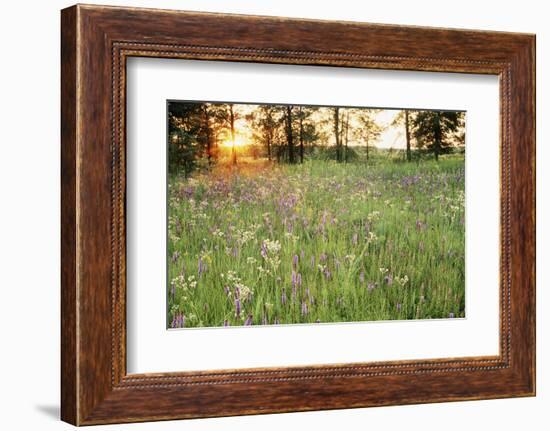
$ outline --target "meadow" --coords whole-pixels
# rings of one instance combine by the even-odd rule
[[[209,170],[189,176],[171,175],[168,181],[168,328],[229,326],[445,318],[465,317],[465,297],[464,156],[455,154],[419,163],[380,161],[340,163],[328,160],[307,160],[302,164],[276,164],[262,160],[242,159],[237,166],[220,163]]]

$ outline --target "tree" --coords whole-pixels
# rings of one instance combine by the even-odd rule
[[[271,161],[273,154],[273,148],[275,144],[276,130],[279,124],[277,108],[272,105],[259,105],[251,117],[251,121],[253,126],[255,140],[265,145],[268,160]]]
[[[306,146],[315,143],[319,138],[319,134],[317,130],[316,123],[312,119],[313,114],[320,108],[308,106],[299,106],[295,116],[298,122],[298,130],[300,163],[304,163],[305,150]]]
[[[358,122],[359,126],[356,130],[356,135],[358,139],[363,141],[366,147],[366,159],[369,160],[369,146],[377,140],[385,129],[382,125],[378,124],[375,119],[376,114],[382,110],[378,109],[358,109],[355,110],[357,122]]]
[[[304,164],[303,163],[304,159],[304,111],[302,105],[301,107],[300,105],[298,114],[299,124],[299,131],[300,159],[300,163]]]
[[[201,108],[203,116],[203,127],[205,138],[206,156],[207,154],[208,164],[211,165],[212,163],[212,138],[213,132],[212,134],[211,115],[211,108],[209,104],[206,103],[201,105]]]
[[[349,130],[349,118],[350,114],[349,110],[346,110],[345,123],[345,155],[344,160],[347,164],[348,160],[348,150]]]
[[[406,149],[407,161],[411,162],[411,147],[410,138],[409,117],[409,110],[405,110],[405,118],[404,125],[405,123],[406,143]]]
[[[411,137],[412,120],[415,115],[415,111],[405,109],[399,111],[392,121],[391,125],[394,126],[402,125],[404,129],[405,138],[406,142],[406,158],[409,163],[412,159],[412,153],[411,149],[412,145],[412,135]]]
[[[240,117],[232,103],[224,103],[222,104],[215,104],[216,109],[213,113],[216,123],[221,131],[227,136],[228,136],[232,144],[231,147],[231,164],[237,164],[236,138],[235,133],[235,123]]]
[[[169,164],[168,169],[171,174],[177,174],[182,169],[186,177],[196,168],[198,159],[202,156],[202,148],[200,138],[202,125],[202,104],[184,104],[171,102],[168,106],[168,129],[169,134],[168,151]]]
[[[235,121],[235,117],[234,108],[233,104],[229,104],[229,114],[230,128],[232,144],[232,154],[231,158],[233,164],[237,164],[236,144],[235,137],[235,129],[234,125]]]
[[[285,115],[286,135],[288,150],[288,160],[292,165],[295,161],[294,155],[293,128],[293,105],[287,105],[285,109]]]
[[[458,128],[456,132],[454,133],[453,140],[457,148],[461,148],[464,149],[465,145],[465,114],[464,112],[460,112],[459,114],[458,112]]]
[[[278,126],[282,126],[275,129],[273,145],[275,150],[277,163],[284,161],[285,156],[285,152],[287,148],[287,138],[286,127],[284,127],[285,119],[284,121],[284,115],[280,117]],[[285,112],[283,108],[281,108],[281,112]]]
[[[412,122],[415,136],[419,145],[425,147],[434,154],[435,161],[438,161],[440,155],[449,151],[457,142],[455,135],[459,130],[464,113],[453,111],[427,111],[418,111]]]
[[[341,151],[341,141],[340,118],[340,107],[333,107],[333,128],[335,140],[336,154],[336,159],[338,163],[342,160]]]

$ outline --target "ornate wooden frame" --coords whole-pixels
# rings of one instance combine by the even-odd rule
[[[62,11],[61,41],[62,55],[62,149],[62,327],[61,419],[76,425],[343,408],[535,395],[535,35],[263,17],[78,5]],[[493,357],[446,358],[434,360],[346,364],[319,366],[127,375],[125,362],[125,67],[128,56],[340,66],[367,68],[494,74],[500,76],[501,136],[501,236],[500,355]]]

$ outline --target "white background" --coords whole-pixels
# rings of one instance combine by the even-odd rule
[[[59,9],[71,3],[63,1],[4,2],[0,19],[3,61],[0,70],[0,126],[0,186],[2,207],[0,213],[0,285],[4,294],[0,303],[0,324],[2,340],[0,397],[2,402],[1,427],[10,430],[29,429],[52,430],[71,428],[57,420],[59,405],[59,56]],[[112,2],[105,0],[101,3],[126,5],[331,19],[355,20],[385,23],[532,32],[537,32],[538,202],[538,293],[537,297],[538,355],[538,397],[531,398],[288,414],[100,427],[95,429],[202,430],[313,429],[317,430],[350,429],[464,430],[468,429],[545,430],[550,422],[549,322],[550,297],[545,292],[550,273],[544,263],[549,260],[550,232],[544,220],[550,218],[550,169],[550,150],[547,145],[550,129],[546,120],[550,117],[548,53],[550,49],[550,30],[544,2],[534,0],[486,2],[465,0],[448,5],[441,1],[422,1],[360,2],[356,0],[341,0],[334,2],[283,0],[244,1],[224,0],[168,1],[138,0]]]
[[[127,82],[127,164],[128,186],[127,203],[128,373],[340,363],[470,356],[494,356],[498,354],[499,307],[499,225],[494,221],[499,219],[499,81],[497,76],[396,71],[385,71],[322,67],[212,62],[166,59],[136,58],[129,60]],[[166,99],[214,100],[352,106],[362,105],[432,109],[466,110],[466,319],[350,323],[336,324],[170,330],[165,329],[166,308],[166,162]]]

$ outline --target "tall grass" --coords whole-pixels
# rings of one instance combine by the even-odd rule
[[[168,327],[193,327],[412,319],[463,317],[465,300],[464,247],[464,157],[455,155],[440,160],[417,163],[371,162],[336,163],[329,161],[310,161],[300,165],[279,165],[241,160],[237,167],[222,165],[188,179],[175,176],[169,179],[168,268]]]

